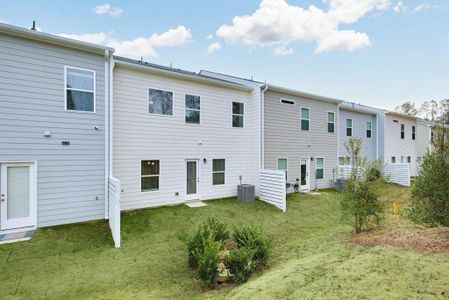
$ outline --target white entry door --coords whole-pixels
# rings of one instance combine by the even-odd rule
[[[0,229],[4,230],[18,228],[27,227],[36,225],[37,206],[36,199],[36,178],[35,163],[6,163],[0,165],[1,173],[0,194],[1,192],[0,204],[1,216]]]
[[[195,200],[199,199],[199,161],[197,160],[187,160],[186,163],[186,196],[185,200]]]
[[[309,159],[301,159],[300,168],[300,187],[301,191],[308,191],[309,189],[310,175],[309,177],[310,172],[310,168]]]

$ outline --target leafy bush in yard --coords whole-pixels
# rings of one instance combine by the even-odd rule
[[[429,225],[438,225],[449,226],[449,132],[445,129],[440,129],[435,132],[433,140],[433,149],[432,153],[427,153],[424,157],[419,175],[417,177],[412,193],[412,199],[408,214],[411,220],[417,223],[423,223]]]
[[[219,241],[215,241],[213,236],[210,233],[202,242],[202,247],[198,247],[197,249],[194,249],[192,254],[197,262],[197,277],[206,285],[211,286],[215,286],[217,282],[216,280],[218,275],[219,271],[217,267],[220,261],[219,253],[222,248],[223,244]]]
[[[227,267],[232,275],[233,280],[237,283],[242,283],[247,281],[251,275],[255,270],[256,263],[253,259],[254,251],[248,248],[244,247],[242,248],[237,248],[230,251],[229,256],[226,257],[225,262],[226,267]]]
[[[250,227],[235,228],[233,233],[233,237],[239,248],[246,248],[250,249],[253,253],[254,259],[258,261],[264,265],[268,259],[270,246],[271,246],[271,241],[266,239],[263,237],[261,229],[257,227],[252,226]]]
[[[221,223],[213,218],[209,218],[204,222],[200,225],[196,232],[191,236],[184,234],[180,235],[179,239],[185,243],[187,247],[188,253],[188,263],[191,268],[196,268],[198,265],[197,257],[193,254],[200,252],[204,250],[205,241],[211,237],[213,241],[222,243],[229,238],[229,232],[226,228],[226,224]]]
[[[383,177],[380,173],[375,165],[369,166],[365,159],[361,157],[361,138],[350,138],[345,144],[346,150],[351,158],[352,166],[351,174],[343,190],[343,199],[341,202],[342,214],[342,218],[353,226],[356,233],[359,233],[370,226],[379,224],[382,218],[384,210],[384,206],[379,198],[380,194],[380,189],[383,185],[384,181]]]

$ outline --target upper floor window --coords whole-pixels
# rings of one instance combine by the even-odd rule
[[[346,119],[346,136],[352,136],[353,122],[353,120],[351,119]]]
[[[401,124],[401,139],[404,139],[405,137],[405,125],[403,124]]]
[[[160,163],[159,160],[142,160],[141,163],[141,192],[145,192],[154,191],[160,190],[159,189]]]
[[[185,122],[189,124],[200,124],[200,96],[190,95],[185,95]]]
[[[243,128],[244,126],[244,103],[236,102],[232,102],[232,127]]]
[[[372,134],[372,123],[373,122],[369,121],[366,124],[366,136],[367,138],[371,138]]]
[[[411,156],[408,156],[407,159],[407,163],[409,163],[410,165],[411,161]]]
[[[286,181],[288,178],[288,160],[285,158],[279,158],[277,162],[278,164],[278,170],[280,170],[285,171],[285,175]]]
[[[65,67],[65,93],[66,101],[65,105],[67,110],[74,111],[95,112],[95,71],[70,67]]]
[[[323,179],[324,177],[324,158],[317,158],[316,161],[316,179]]]
[[[391,158],[391,163],[396,163],[396,158],[397,157],[393,156]]]
[[[173,92],[149,88],[149,93],[148,112],[152,114],[165,115],[173,115]]]
[[[304,131],[309,131],[310,119],[310,110],[307,108],[301,108],[301,116],[300,114],[301,120],[301,130]]]
[[[339,165],[344,166],[349,166],[350,164],[350,157],[348,156],[344,156],[346,157],[339,157]]]
[[[416,126],[412,126],[412,140],[415,140],[416,138]]]
[[[334,133],[335,129],[335,113],[333,112],[328,112],[327,115],[328,132],[330,133]]]

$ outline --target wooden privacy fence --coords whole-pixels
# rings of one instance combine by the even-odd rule
[[[121,244],[121,235],[120,231],[121,219],[120,212],[121,210],[120,205],[121,185],[119,180],[113,177],[110,177],[108,186],[109,202],[108,210],[109,218],[109,225],[112,235],[114,242],[116,248],[120,248]]]
[[[410,165],[407,163],[396,163],[394,164],[385,164],[383,170],[383,171],[385,175],[388,179],[391,182],[410,187]]]
[[[259,176],[259,199],[263,201],[271,204],[280,209],[284,212],[286,211],[286,180],[284,171],[272,170],[261,170]]]

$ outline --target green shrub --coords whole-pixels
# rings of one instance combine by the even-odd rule
[[[264,238],[262,234],[262,230],[260,228],[252,226],[248,226],[250,227],[234,228],[233,238],[237,244],[238,248],[246,248],[250,249],[253,253],[254,259],[258,261],[263,264],[267,262],[271,245],[271,241]]]
[[[228,230],[227,229],[227,225],[218,221],[214,218],[209,218],[203,223],[203,227],[207,230],[211,230],[214,240],[223,242],[228,239],[229,239],[230,235]]]
[[[446,146],[435,147],[434,151],[425,155],[421,167],[419,174],[416,179],[412,192],[412,200],[409,209],[408,215],[413,222],[430,225],[438,225],[449,226],[449,138],[447,138]]]
[[[206,240],[210,237],[216,242],[220,242],[222,243],[229,238],[229,232],[226,228],[225,224],[221,223],[213,218],[209,218],[201,224],[195,233],[191,236],[185,234],[181,234],[178,238],[186,244],[188,253],[188,265],[192,268],[196,268],[198,265],[198,261],[194,254],[202,251]]]
[[[255,269],[255,261],[253,261],[254,251],[248,248],[244,247],[243,248],[239,248],[231,250],[228,256],[226,257],[225,262],[226,267],[228,268],[232,276],[233,280],[237,283],[242,283],[247,281]]]
[[[202,240],[202,247],[198,247],[197,249],[194,249],[192,254],[195,259],[197,263],[197,267],[196,272],[198,278],[206,285],[211,286],[215,286],[217,282],[217,278],[219,271],[217,267],[220,261],[219,253],[222,248],[222,242],[214,240],[213,236],[210,234]]]

